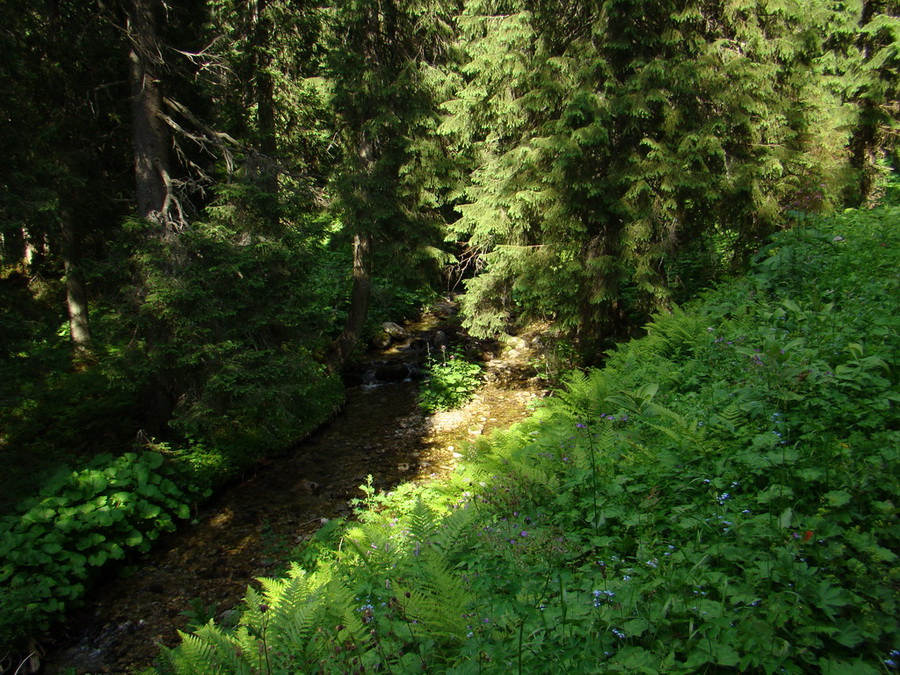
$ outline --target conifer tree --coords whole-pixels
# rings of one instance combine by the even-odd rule
[[[856,106],[856,114],[850,146],[850,162],[855,172],[855,185],[848,192],[848,201],[855,205],[865,204],[878,195],[873,194],[879,171],[879,163],[885,155],[894,152],[900,139],[900,36],[900,7],[890,0],[863,0],[855,42],[859,53],[853,68],[848,74],[847,96]]]
[[[239,202],[247,217],[247,226],[277,236],[281,217],[293,218],[314,209],[313,201],[321,201],[321,191],[330,170],[325,147],[333,134],[330,114],[326,111],[322,94],[313,83],[321,71],[320,42],[322,12],[318,7],[292,0],[216,0],[210,4],[209,44],[206,79],[211,98],[215,101],[216,126],[241,142],[234,164],[225,167],[219,192],[230,193],[219,203]]]
[[[469,149],[474,168],[452,233],[466,244],[479,269],[468,282],[464,306],[468,327],[482,335],[503,329],[511,317],[553,319],[557,325],[580,335],[586,348],[593,338],[620,334],[668,305],[684,277],[694,278],[694,287],[731,264],[739,266],[769,233],[783,222],[785,207],[823,180],[842,158],[845,141],[837,71],[825,78],[835,51],[821,38],[824,25],[847,25],[842,6],[810,2],[728,3],[622,0],[570,7],[548,2],[494,3],[472,0],[459,19],[466,33],[469,60],[462,72],[466,81],[449,104],[444,129]],[[578,22],[561,21],[560,12],[576,15]]]
[[[64,277],[70,338],[77,354],[83,353],[92,343],[88,316],[88,291],[85,270],[86,260],[101,253],[108,226],[122,213],[113,201],[124,187],[118,177],[123,170],[122,135],[117,128],[126,96],[117,83],[121,74],[113,55],[120,43],[116,34],[91,4],[61,1],[9,2],[0,11],[0,45],[5,55],[0,70],[4,93],[0,106],[3,129],[4,162],[0,170],[0,262],[25,267],[29,276]]]
[[[338,3],[334,10],[328,68],[334,89],[334,105],[343,142],[344,157],[334,184],[338,212],[346,232],[353,240],[353,281],[346,323],[340,336],[333,343],[328,358],[330,367],[338,370],[352,353],[367,318],[375,248],[389,246],[391,253],[409,264],[416,250],[439,241],[438,219],[427,199],[423,172],[431,170],[421,160],[419,142],[425,130],[432,128],[437,106],[434,91],[437,64],[445,58],[452,32],[452,7],[436,1],[390,0],[348,0]]]

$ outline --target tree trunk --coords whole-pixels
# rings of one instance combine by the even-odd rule
[[[353,281],[350,306],[345,326],[341,334],[332,345],[326,363],[329,370],[333,372],[343,368],[356,345],[368,315],[368,307],[371,288],[371,258],[372,230],[371,215],[362,211],[372,206],[370,183],[376,162],[374,142],[363,129],[364,122],[359,121],[356,146],[357,154],[357,170],[362,183],[348,215],[351,225],[355,230],[353,241]]]
[[[77,352],[83,353],[89,351],[91,342],[91,335],[89,327],[87,293],[84,278],[81,272],[79,242],[71,214],[68,210],[63,210],[61,222],[61,255],[64,264],[66,284],[66,301],[69,318],[70,336]]]
[[[327,366],[330,372],[335,372],[343,368],[353,351],[358,341],[368,315],[368,307],[371,288],[371,236],[367,233],[357,233],[353,240],[353,281],[350,306],[344,328],[340,336],[332,343],[327,361]]]
[[[159,6],[158,0],[129,0],[127,30],[130,45],[129,54],[137,216],[152,225],[146,237],[162,241],[174,259],[178,259],[178,229],[183,223],[180,206],[172,190],[169,153],[171,135],[163,116],[163,98],[161,77],[164,61],[158,38],[155,9]],[[175,372],[157,347],[167,340],[167,328],[160,318],[152,317],[145,331],[146,348],[153,370],[142,391],[141,402],[145,431],[153,438],[165,434],[176,400]],[[149,293],[146,273],[142,271],[137,282],[139,303]]]
[[[158,42],[154,0],[132,0],[127,25],[130,48],[129,55],[136,190],[137,216],[160,225],[164,239],[170,237],[172,225],[181,219],[177,212],[178,206],[171,189],[169,156],[170,136],[162,114],[163,102],[160,74],[163,58]]]
[[[253,8],[253,30],[250,48],[253,62],[252,97],[256,106],[257,140],[260,155],[257,178],[259,187],[265,194],[262,214],[266,227],[277,227],[280,220],[278,211],[279,195],[279,179],[278,146],[276,126],[275,86],[271,71],[273,61],[271,46],[273,34],[273,23],[267,11],[269,0],[255,0]]]
[[[856,101],[857,107],[857,121],[849,143],[850,155],[850,163],[857,173],[856,192],[849,195],[848,203],[853,206],[860,207],[871,204],[874,195],[875,179],[878,173],[877,161],[879,152],[884,142],[884,134],[881,128],[886,123],[884,112],[878,108],[885,103],[882,91],[874,101],[871,97],[871,93]],[[858,41],[864,62],[870,67],[870,62],[879,45],[874,42],[877,38],[865,32],[866,27],[880,12],[897,17],[897,11],[889,12],[888,3],[883,3],[876,0],[863,0],[859,26]],[[868,85],[874,87],[880,76],[877,72],[869,71],[866,76],[871,79]]]
[[[274,83],[270,70],[272,66],[272,57],[270,50],[273,28],[271,19],[266,13],[269,0],[257,0],[256,20],[254,42],[256,69],[255,95],[257,106],[257,120],[260,139],[260,149],[263,155],[272,162],[264,174],[266,185],[273,195],[277,193],[277,172],[274,160],[278,152],[277,142],[274,92]]]

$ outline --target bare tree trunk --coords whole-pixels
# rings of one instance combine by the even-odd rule
[[[46,257],[47,249],[46,237],[42,232],[34,236],[25,229],[23,226],[21,229],[24,242],[23,261],[28,269],[40,264],[42,260]]]
[[[368,315],[368,307],[371,290],[371,235],[358,233],[353,238],[353,283],[351,293],[350,307],[343,331],[331,346],[327,362],[328,369],[332,372],[339,370],[344,366],[352,353],[358,341]]]
[[[167,237],[171,225],[179,219],[177,202],[172,193],[169,156],[170,136],[163,117],[163,100],[160,76],[163,58],[158,42],[154,0],[132,0],[127,25],[131,47],[129,53],[136,191],[137,216],[163,226],[163,238]]]
[[[270,227],[278,225],[279,219],[278,209],[279,191],[278,146],[276,128],[275,85],[270,71],[273,60],[270,49],[273,27],[272,21],[266,10],[270,0],[255,0],[253,42],[251,46],[254,66],[253,83],[253,97],[257,107],[257,124],[259,148],[261,159],[259,170],[259,185],[266,195],[264,217]]]
[[[127,31],[130,43],[129,70],[132,98],[132,115],[137,216],[154,225],[146,236],[162,241],[177,258],[178,228],[183,222],[180,206],[173,192],[170,171],[170,157],[171,135],[163,116],[162,74],[164,61],[158,38],[155,9],[160,5],[159,0],[129,0],[128,8]],[[165,433],[175,405],[176,396],[175,375],[165,358],[155,359],[154,354],[158,355],[158,345],[165,342],[167,329],[161,319],[151,319],[145,336],[149,358],[157,361],[141,396],[145,430],[150,436],[159,436]],[[149,291],[145,273],[141,272],[138,281],[139,302]]]
[[[85,353],[89,351],[91,343],[91,335],[89,327],[87,294],[86,287],[80,264],[80,248],[78,238],[71,214],[68,210],[63,210],[61,222],[61,254],[64,264],[66,284],[66,301],[69,318],[70,336],[77,352]]]
[[[372,202],[369,183],[376,163],[374,142],[362,128],[363,124],[360,120],[357,138],[357,169],[362,179],[361,193],[350,212],[351,223],[355,230],[353,241],[353,282],[350,305],[345,326],[341,334],[332,345],[326,363],[328,369],[332,372],[343,368],[357,343],[368,315],[368,307],[371,290],[371,249],[372,243],[371,224],[367,225],[372,217],[361,210],[371,206]]]

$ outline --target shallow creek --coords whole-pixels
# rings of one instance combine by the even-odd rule
[[[328,519],[351,516],[350,500],[364,496],[359,487],[371,473],[375,487],[384,490],[406,481],[438,480],[453,468],[459,446],[475,436],[514,424],[528,413],[528,405],[542,394],[533,382],[491,377],[472,403],[459,411],[426,416],[416,405],[416,384],[407,382],[371,387],[351,387],[344,410],[297,448],[258,467],[255,472],[202,507],[196,520],[161,540],[154,551],[135,563],[130,575],[107,580],[91,593],[84,608],[70,618],[53,649],[44,655],[42,672],[129,673],[151,665],[161,645],[172,646],[179,642],[177,629],[185,630],[189,619],[183,614],[201,608],[218,617],[240,602],[253,578],[279,573],[280,553],[302,543]]]

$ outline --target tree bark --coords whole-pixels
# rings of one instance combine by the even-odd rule
[[[371,291],[371,236],[366,233],[356,233],[353,240],[353,283],[349,310],[343,331],[331,346],[327,361],[327,367],[330,372],[335,372],[343,368],[355,348],[367,318],[369,299]]]
[[[87,292],[84,277],[81,271],[79,242],[71,214],[68,210],[63,210],[60,226],[61,230],[61,255],[64,265],[66,284],[66,302],[69,318],[70,336],[77,352],[88,352],[91,344],[91,335],[89,326]]]
[[[157,27],[155,11],[156,0],[131,0],[127,28],[130,45],[129,54],[136,192],[137,216],[160,225],[164,239],[171,234],[174,224],[180,220],[177,201],[172,192],[169,155],[170,136],[163,117],[163,99],[160,75],[163,58],[157,38]]]
[[[272,65],[272,57],[270,53],[270,45],[272,38],[272,21],[266,13],[269,0],[257,0],[254,32],[255,70],[255,95],[257,107],[257,119],[260,152],[263,156],[263,164],[261,168],[261,186],[270,197],[271,206],[277,205],[278,195],[278,176],[277,159],[278,147],[276,129],[276,110],[274,96],[274,84],[270,69]],[[278,217],[273,208],[268,215],[273,218]]]
[[[137,216],[152,225],[146,237],[162,242],[174,259],[178,260],[178,232],[183,223],[180,205],[173,191],[170,170],[171,133],[163,117],[163,91],[161,78],[164,62],[157,30],[156,10],[159,0],[128,0],[127,32],[130,43],[129,56]],[[166,356],[160,356],[158,346],[166,341],[168,329],[160,318],[152,317],[145,330],[146,349],[154,369],[142,391],[141,402],[145,431],[156,438],[165,434],[175,406],[177,386],[175,372],[166,362]],[[146,273],[142,271],[137,282],[139,303],[149,292]]]

